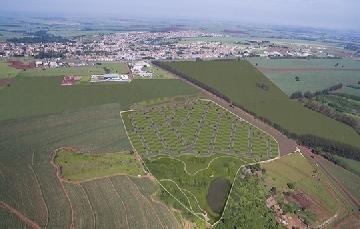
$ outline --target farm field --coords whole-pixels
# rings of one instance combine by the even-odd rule
[[[151,195],[158,189],[157,185],[145,178],[127,178],[127,176],[118,176],[104,179],[100,179],[78,184],[63,182],[57,178],[54,167],[49,161],[53,151],[61,147],[70,147],[80,152],[84,152],[93,155],[127,151],[131,149],[125,130],[119,117],[120,104],[107,104],[54,114],[0,121],[0,167],[1,171],[0,184],[0,200],[11,206],[42,227],[53,228],[68,228],[72,223],[78,228],[83,228],[82,225],[87,228],[94,228],[94,223],[98,227],[109,228],[120,223],[124,223],[124,218],[114,214],[107,214],[110,210],[124,212],[124,204],[128,215],[127,221],[135,223],[135,219],[130,217],[137,216],[139,228],[143,228],[146,224],[150,228],[159,228],[161,224],[166,225],[170,228],[178,228],[179,224],[169,209],[157,202],[152,201]],[[13,228],[20,224],[8,217],[6,221],[0,220],[1,223],[6,224],[5,228]],[[131,187],[130,191],[120,190],[125,187]],[[107,209],[107,204],[113,208]],[[3,209],[0,216],[4,216]]]
[[[212,101],[194,98],[189,98],[185,100],[176,99],[154,105],[134,106],[133,110],[120,113],[133,146],[142,158],[145,166],[158,180],[163,188],[178,202],[174,206],[181,205],[182,209],[191,213],[198,218],[211,224],[218,220],[221,215],[225,200],[223,196],[228,196],[227,184],[231,184],[240,167],[244,165],[270,159],[279,155],[277,142],[269,135],[246,122],[223,108]],[[210,190],[216,187],[217,193],[222,193],[223,198],[208,198],[212,196]],[[221,179],[220,186],[215,181]]]
[[[256,67],[261,71],[274,83],[283,91],[288,95],[291,95],[294,91],[311,92],[320,91],[331,86],[341,83],[344,85],[344,89],[346,92],[346,85],[356,84],[360,79],[360,62],[349,59],[274,59],[260,58],[249,58],[249,60],[253,65],[258,64]],[[299,77],[299,81],[294,80],[296,76]]]
[[[86,85],[78,85],[70,87],[60,86],[62,77],[17,77],[16,82],[10,87],[3,88],[0,93],[0,120],[20,118],[61,112],[69,110],[111,103],[116,103],[124,110],[129,109],[130,105],[136,102],[148,99],[152,99],[164,97],[170,97],[180,95],[190,95],[198,93],[196,89],[179,80],[170,79],[168,80],[134,80],[128,84],[124,84],[94,85],[90,86]]]
[[[300,103],[291,100],[274,84],[253,66],[249,62],[245,61],[227,60],[229,61],[204,61],[194,62],[190,61],[164,62],[164,64],[179,72],[189,76],[194,79],[204,83],[227,96],[233,102],[239,104],[249,111],[254,113],[258,116],[265,118],[277,124],[291,132],[300,135],[312,134],[322,138],[360,147],[360,137],[351,127],[303,107]]]
[[[145,174],[138,162],[134,157],[134,155],[127,152],[114,153],[98,154],[86,154],[78,152],[74,152],[64,149],[59,151],[58,151],[55,158],[55,162],[59,165],[61,172],[62,178],[72,181],[81,181],[94,178],[99,178],[108,176],[116,174],[126,174],[135,176]]]

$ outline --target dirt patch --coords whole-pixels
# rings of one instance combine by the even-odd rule
[[[3,79],[0,79],[0,87],[2,87],[11,86],[15,81],[15,79],[13,78],[7,78]]]
[[[298,192],[291,195],[291,196],[294,201],[298,203],[301,208],[309,208],[313,203],[311,199],[304,193],[300,192]]]
[[[31,69],[36,67],[35,62],[31,62],[27,63],[20,61],[8,61],[9,65],[14,68],[19,69]]]

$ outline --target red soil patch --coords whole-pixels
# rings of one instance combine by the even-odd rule
[[[300,206],[300,207],[304,208],[308,208],[313,204],[311,199],[305,194],[301,192],[297,192],[299,193],[295,193],[291,196]]]
[[[35,62],[31,62],[27,63],[20,61],[8,61],[9,65],[14,68],[19,69],[31,69],[36,67]]]
[[[16,80],[12,78],[6,78],[4,79],[0,79],[0,87],[2,87],[10,85]]]
[[[299,72],[297,73],[306,72],[311,72],[328,71],[360,71],[360,68],[332,68],[334,67],[328,68],[318,68],[314,67],[304,68],[284,68],[266,67],[258,67],[258,71],[259,70],[262,72],[273,72],[286,73],[290,73]]]

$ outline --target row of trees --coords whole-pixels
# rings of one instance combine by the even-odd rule
[[[300,91],[297,91],[291,94],[290,97],[292,99],[307,98],[309,99],[316,96],[329,94],[329,92],[334,91],[335,91],[342,88],[344,84],[340,83],[338,84],[337,84],[327,88],[320,91],[318,91],[312,92],[308,91],[304,93]]]
[[[239,103],[234,102],[228,97],[222,93],[211,87],[175,69],[163,62],[155,61],[154,60],[153,64],[170,72],[202,88],[230,103],[230,107],[237,107],[243,110],[252,115],[258,119],[272,126],[290,138],[295,139],[300,143],[311,148],[319,148],[327,152],[332,152],[337,155],[352,159],[359,160],[360,162],[360,149],[356,147],[338,142],[332,141],[313,135],[298,135],[289,131],[278,124],[271,121],[266,118],[259,116],[255,113],[247,109]],[[324,90],[330,91],[340,86],[341,85],[336,85]]]
[[[340,113],[333,109],[319,102],[307,99],[303,99],[301,100],[305,107],[306,107],[312,110],[320,113],[331,118],[350,126],[351,127],[355,129],[359,134],[360,132],[360,127],[357,120],[354,118],[348,115]]]

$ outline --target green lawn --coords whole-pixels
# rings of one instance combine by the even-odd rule
[[[65,179],[73,181],[80,181],[84,180],[104,177],[112,175],[121,174],[134,175],[132,176],[142,175],[144,173],[140,165],[133,155],[126,153],[118,153],[96,154],[87,154],[81,153],[71,152],[64,150],[60,150],[57,154],[55,161],[61,168],[61,174]]]
[[[101,65],[97,65],[97,67],[107,68],[107,69],[111,70],[111,73],[126,74],[128,73],[128,68],[126,63],[124,62],[102,62]]]
[[[298,102],[289,100],[287,96],[273,83],[247,61],[242,61],[230,60],[228,61],[202,61],[196,62],[188,61],[166,62],[164,63],[170,67],[206,84],[228,96],[233,101],[243,106],[250,111],[275,123],[293,133],[300,135],[309,134],[316,135],[323,138],[340,142],[360,147],[360,137],[351,127],[315,112],[305,108]],[[261,89],[261,85],[266,86]]]

